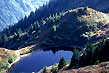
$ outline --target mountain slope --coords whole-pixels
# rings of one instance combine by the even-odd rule
[[[95,10],[90,8],[85,7],[81,7],[73,10],[69,10],[64,12],[58,13],[60,14],[55,14],[51,16],[50,16],[44,20],[37,21],[33,24],[27,28],[23,31],[20,29],[15,29],[16,30],[12,35],[11,33],[12,31],[7,29],[6,32],[6,34],[2,34],[1,37],[1,42],[0,46],[2,47],[11,48],[18,48],[25,47],[32,44],[40,43],[40,47],[50,48],[53,47],[70,47],[72,48],[77,47],[81,48],[85,47],[85,46],[88,42],[93,43],[95,43],[101,39],[102,39],[108,36],[109,18],[109,16],[106,14]],[[13,25],[13,30],[14,28],[14,26]],[[5,33],[4,31],[3,33]],[[11,45],[12,44],[14,45]]]
[[[31,11],[35,11],[35,9],[42,5],[46,3],[46,2],[47,1],[43,2],[40,0],[37,1],[33,0],[1,0],[0,3],[1,1],[0,8],[0,30],[3,30],[1,29],[8,27],[6,26],[12,25],[16,23],[22,18],[24,18],[24,16],[28,15]],[[38,4],[33,4],[33,3],[37,3]]]
[[[56,14],[54,13],[64,12],[71,9],[77,8],[83,6],[84,7],[89,6],[87,7],[93,8],[100,11],[104,12],[108,12],[108,5],[107,5],[109,2],[109,1],[105,1],[101,2],[101,0],[90,1],[84,0],[69,0],[71,1],[63,0],[50,0],[50,2],[36,10],[34,13],[32,12],[30,17],[28,17],[26,23],[25,22],[25,17],[23,22],[22,20],[22,25],[23,23],[22,27],[25,27],[26,24],[27,28],[30,24],[32,24],[37,20],[45,19],[46,18],[50,16],[51,15]],[[19,25],[20,24],[20,20],[17,24]],[[34,3],[32,2],[34,4],[35,3],[37,4],[39,2],[36,3],[35,1]],[[96,5],[97,3],[97,7]]]
[[[57,47],[61,46],[66,47],[70,46],[73,47],[77,47],[81,48],[85,47],[88,42],[93,43],[94,43],[100,40],[101,39],[106,38],[104,37],[108,35],[109,34],[105,34],[109,31],[108,29],[109,25],[108,26],[109,22],[109,16],[103,13],[90,8],[84,7],[80,7],[82,8],[76,8],[78,9],[71,10],[64,12],[62,16],[57,20],[53,21],[50,22],[45,24],[42,28],[41,32],[39,36],[39,39],[44,39],[43,41],[43,45],[46,45],[48,47]],[[43,36],[44,36],[43,38],[40,37]],[[46,37],[45,39],[44,37]]]
[[[17,22],[17,21],[25,16],[25,12],[27,15],[29,10],[29,12],[31,11],[36,9],[34,8],[40,8],[38,7],[44,5],[42,4],[47,4],[47,3],[49,0],[37,0],[39,1],[33,0],[27,0],[29,1],[23,0],[18,0],[12,1],[10,0],[6,1],[8,0],[3,0],[1,1],[0,10],[1,13],[0,18],[1,21],[0,22],[1,29],[5,28],[6,26],[11,24],[11,25]],[[55,14],[57,11],[57,13],[59,12],[68,10],[74,8],[72,9],[83,6],[87,6],[95,9],[100,11],[107,12],[108,12],[108,10],[109,4],[108,6],[109,1],[107,0],[103,1],[99,0],[92,1],[82,0],[73,0],[69,1],[65,0],[50,0],[51,1],[50,2],[47,6],[43,6],[45,7],[40,9],[42,10],[38,10],[36,13],[38,14],[36,14],[36,18],[34,19],[40,20],[42,18],[47,17],[51,14]],[[64,4],[64,8],[63,6]]]

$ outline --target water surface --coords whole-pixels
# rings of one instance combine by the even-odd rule
[[[66,60],[70,60],[72,56],[72,52],[68,51],[65,51],[61,50],[55,53],[55,54],[51,51],[34,51],[29,55],[25,57],[21,58],[21,60],[19,61],[11,68],[10,73],[22,73],[20,72],[27,73],[36,72],[43,68],[45,66],[50,66],[59,62],[59,61],[63,56]]]

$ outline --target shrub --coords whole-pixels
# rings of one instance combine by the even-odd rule
[[[13,63],[14,60],[15,62],[16,56],[8,56],[8,61],[9,63]]]
[[[2,70],[6,70],[8,68],[9,64],[8,63],[0,62],[0,69]]]

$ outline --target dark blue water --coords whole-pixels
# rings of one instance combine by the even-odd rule
[[[60,51],[59,51],[54,54],[53,53],[52,51],[36,51],[32,52],[29,56],[24,57],[19,61],[11,68],[10,73],[21,73],[21,72],[25,73],[29,73],[36,72],[43,68],[45,66],[49,66],[59,62],[59,61],[63,56],[66,60],[70,60],[72,56],[72,52],[68,51],[64,51],[62,50]]]

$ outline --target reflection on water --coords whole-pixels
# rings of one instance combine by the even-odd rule
[[[70,60],[72,56],[72,52],[69,51],[65,51],[61,50],[59,51],[54,54],[53,53],[52,51],[34,51],[28,56],[24,57],[18,62],[14,65],[10,71],[10,73],[14,73],[13,72],[15,73],[22,72],[26,73],[24,72],[36,72],[43,68],[45,66],[49,66],[59,62],[60,58],[64,57],[65,59]]]

